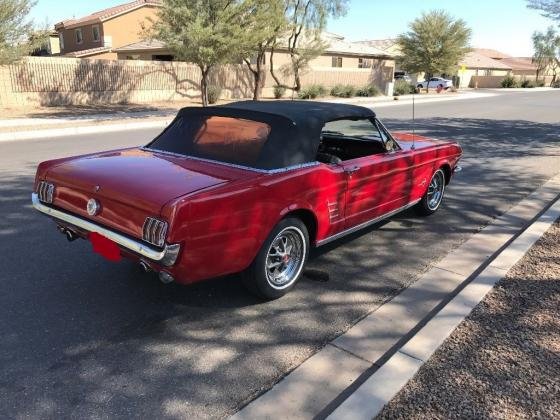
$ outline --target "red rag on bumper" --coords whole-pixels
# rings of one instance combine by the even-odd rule
[[[116,243],[105,237],[96,232],[91,232],[89,235],[89,239],[91,242],[93,247],[93,251],[101,255],[108,260],[117,262],[121,260],[121,256],[120,249]]]

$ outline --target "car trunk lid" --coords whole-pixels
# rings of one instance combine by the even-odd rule
[[[142,236],[142,226],[147,216],[158,216],[166,203],[178,197],[249,176],[251,171],[214,164],[139,148],[100,153],[67,160],[47,170],[46,179],[56,185],[54,205],[106,225],[138,237]],[[92,216],[88,215],[86,208],[89,199],[97,199],[101,206],[99,214]]]

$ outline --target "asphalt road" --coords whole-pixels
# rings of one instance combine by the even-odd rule
[[[171,418],[223,418],[266,389],[329,341],[411,283],[427,268],[560,170],[560,90],[545,92],[514,92],[481,99],[422,104],[416,107],[416,129],[419,133],[458,140],[464,148],[463,172],[454,179],[442,208],[431,218],[419,218],[411,211],[315,252],[304,279],[286,298],[264,304],[245,292],[236,275],[186,287],[160,284],[154,276],[143,273],[132,263],[113,264],[92,253],[86,241],[67,242],[56,230],[53,223],[30,209],[30,195],[35,167],[42,160],[117,147],[144,144],[155,134],[154,130],[0,143],[0,416],[38,418],[91,418],[114,417]],[[402,105],[378,109],[378,113],[390,129],[410,129],[411,107]]]

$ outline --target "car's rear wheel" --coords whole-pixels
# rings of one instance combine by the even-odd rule
[[[438,169],[433,175],[430,181],[427,191],[416,206],[416,210],[422,215],[430,215],[436,212],[440,206],[445,192],[445,175],[442,169]]]
[[[289,217],[279,222],[272,231],[264,243],[252,264],[243,274],[243,282],[249,290],[259,296],[266,299],[276,299],[284,295],[291,290],[301,275],[309,254],[309,238],[306,226],[300,219]]]

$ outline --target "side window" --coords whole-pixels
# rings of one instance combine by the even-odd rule
[[[372,123],[372,121],[368,119],[364,119],[354,120],[345,119],[341,120],[338,120],[327,122],[324,127],[321,133],[328,135],[333,135],[343,137],[351,137],[366,140],[370,139],[379,140],[383,140],[383,139],[376,125]]]
[[[83,29],[79,28],[75,30],[76,45],[77,44],[82,44],[83,42],[83,35],[82,30]]]
[[[394,140],[380,121],[376,119],[375,121],[376,125],[378,128],[381,135],[381,137],[386,147],[387,151],[395,151],[401,149],[398,145]]]

